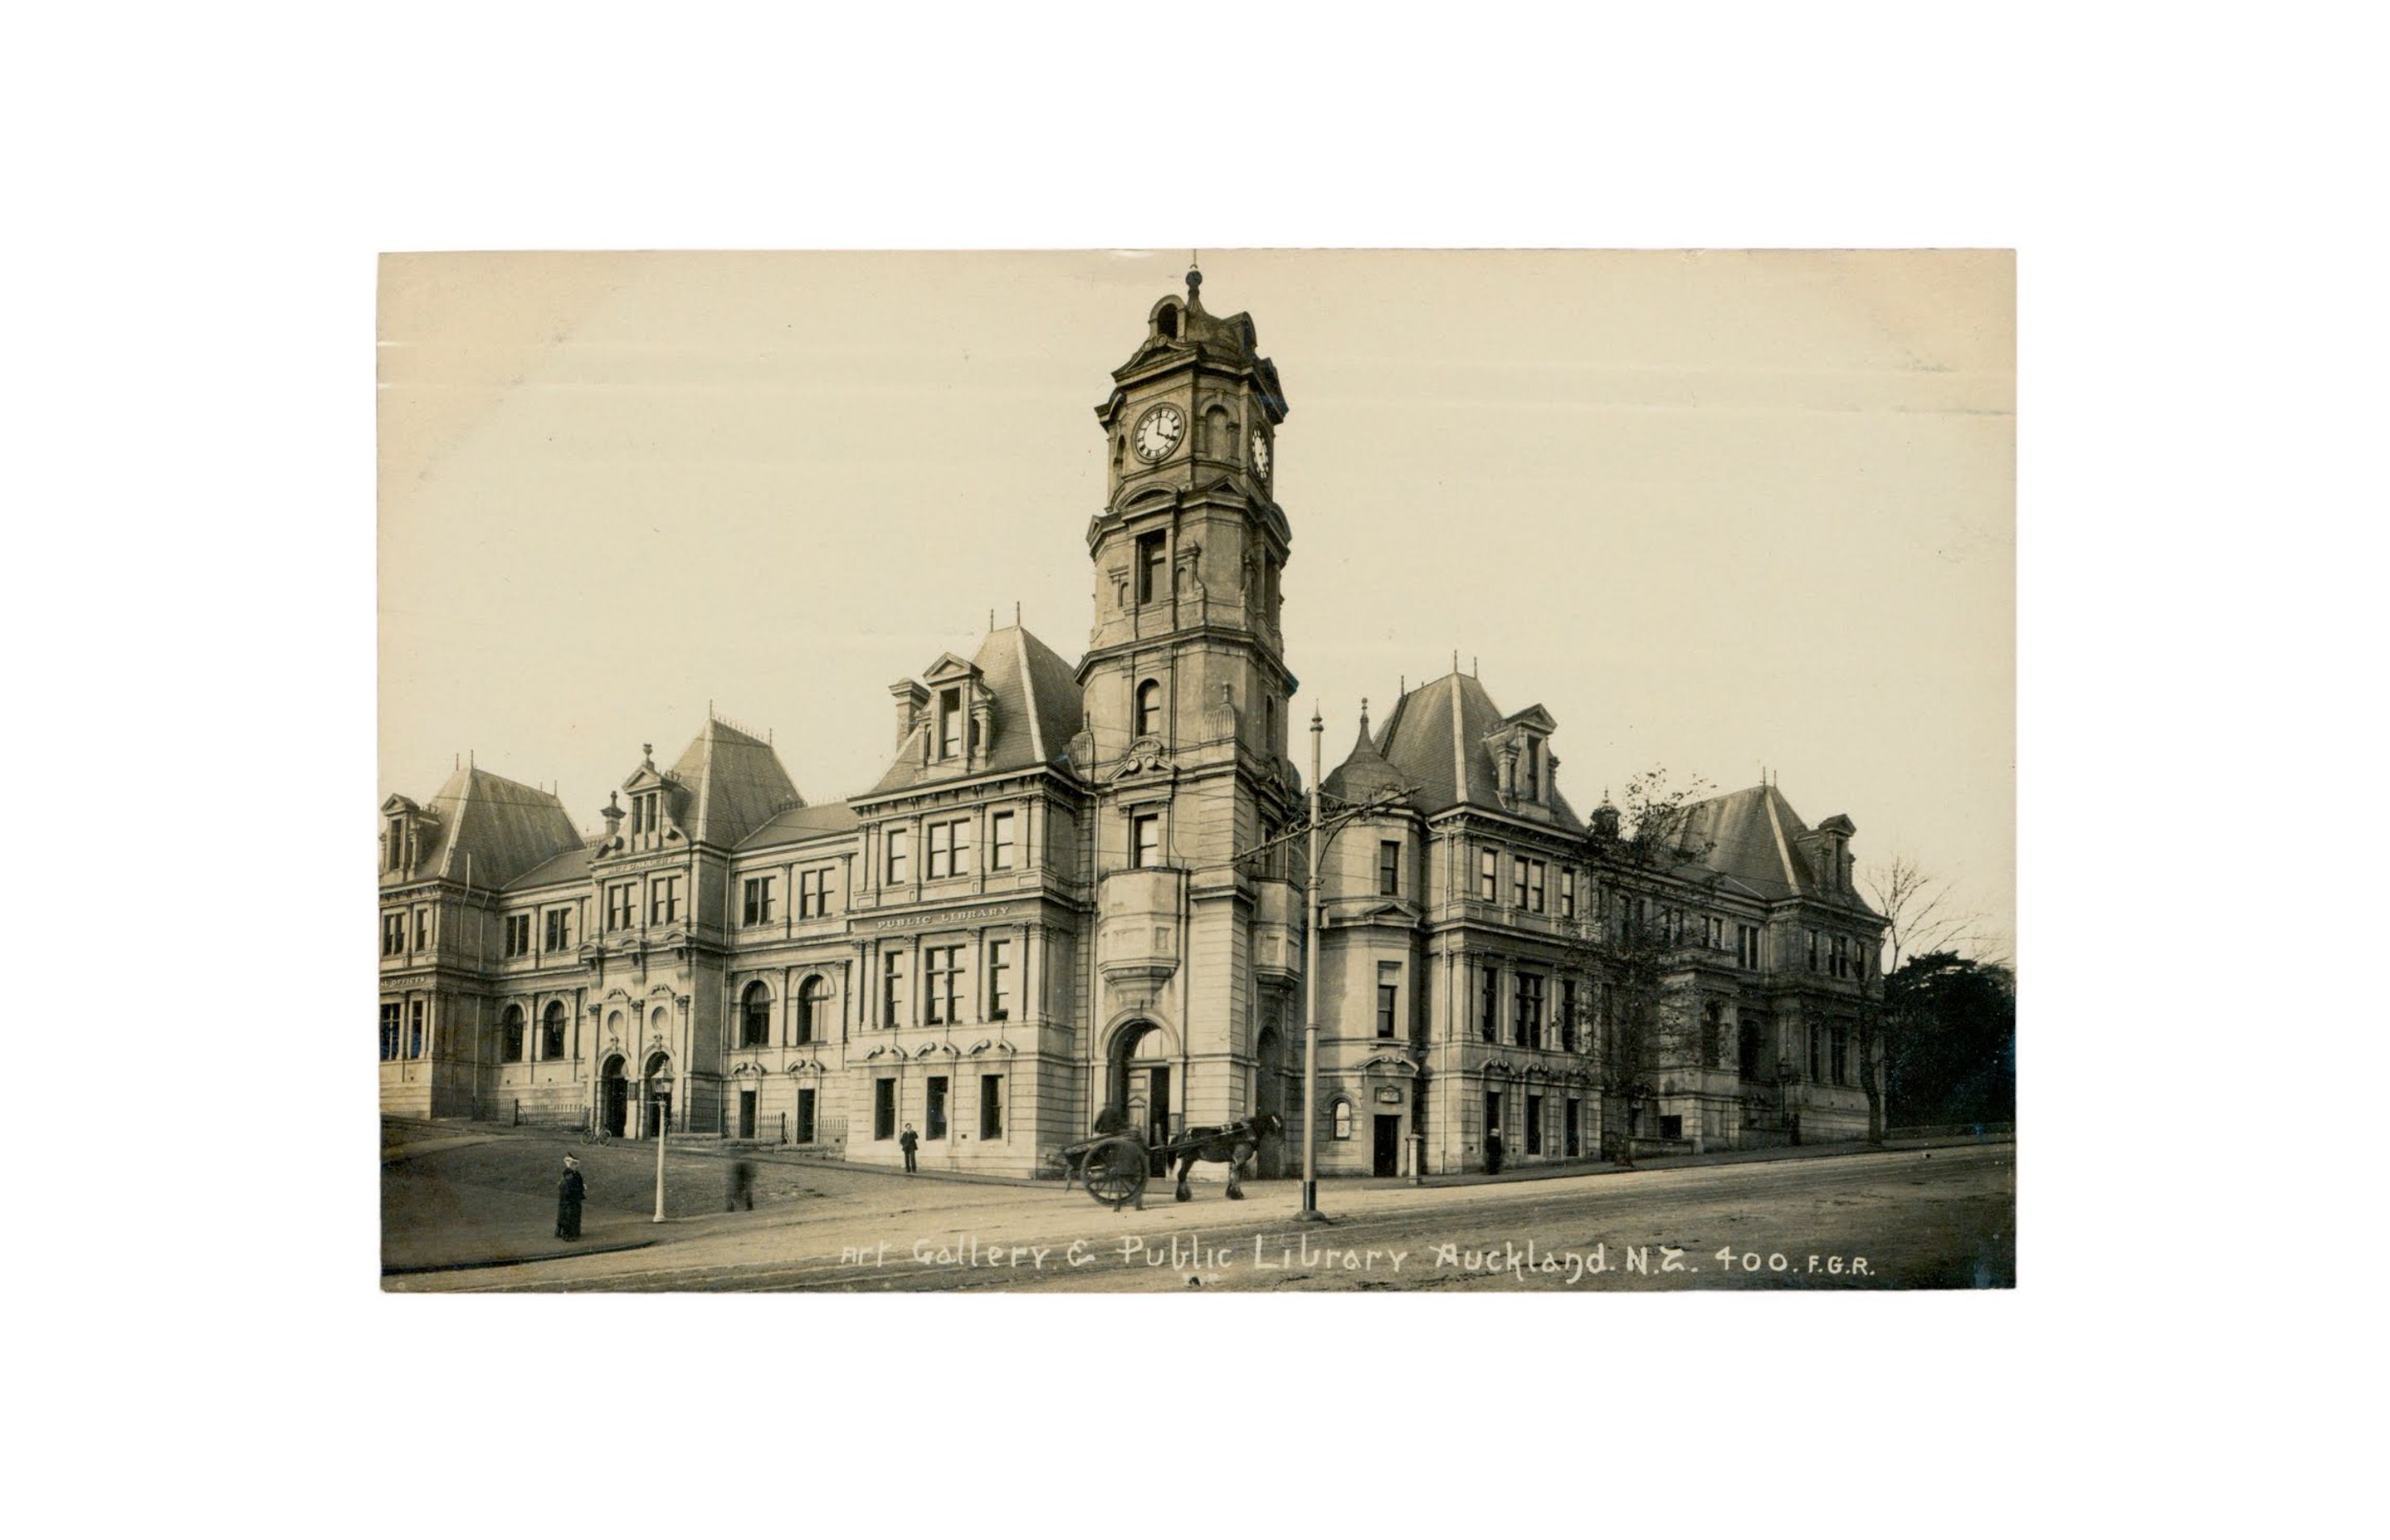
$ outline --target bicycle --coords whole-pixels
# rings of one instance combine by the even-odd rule
[[[612,1141],[613,1136],[610,1130],[601,1123],[594,1127],[586,1128],[581,1133],[581,1141],[585,1145],[603,1145]]]

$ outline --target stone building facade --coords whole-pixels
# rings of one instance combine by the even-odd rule
[[[1152,1136],[1267,1110],[1290,1131],[1263,1152],[1266,1172],[1293,1169],[1302,1121],[1304,788],[1288,751],[1292,692],[1279,604],[1292,530],[1272,494],[1277,436],[1289,406],[1249,317],[1209,314],[1192,272],[1185,294],[1162,298],[1097,414],[1110,461],[1106,503],[1086,531],[1095,592],[1089,647],[1074,664],[1016,623],[893,686],[893,754],[877,784],[842,802],[808,802],[767,738],[714,717],[667,768],[647,748],[585,835],[552,793],[465,764],[425,803],[394,794],[382,804],[380,1099],[393,1114],[493,1118],[768,1140],[890,1163],[909,1123],[926,1168],[1029,1174],[1115,1104]],[[1865,1125],[1848,1028],[1880,924],[1850,891],[1847,819],[1805,827],[1771,785],[1703,804],[1703,855],[1640,883],[1694,927],[1671,982],[1707,1012],[1704,1033],[1634,1110],[1602,1104],[1600,1034],[1571,975],[1572,931],[1634,900],[1600,879],[1579,819],[1556,786],[1552,719],[1538,707],[1506,716],[1458,670],[1402,695],[1322,786],[1331,806],[1369,808],[1329,841],[1321,876],[1319,1169],[1330,1174],[1454,1170],[1483,1161],[1485,1127],[1501,1123],[1514,1161],[1569,1160],[1621,1139],[1702,1149],[1788,1137],[1794,1112],[1820,1137]]]

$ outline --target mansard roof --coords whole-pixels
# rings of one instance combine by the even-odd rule
[[[559,853],[582,850],[583,840],[556,795],[469,765],[456,770],[431,800],[427,810],[437,820],[432,847],[424,853],[416,868],[418,876],[469,880],[477,888],[497,888]]]
[[[881,794],[955,776],[1019,770],[1067,760],[1069,744],[1084,720],[1084,697],[1075,678],[1075,668],[1019,623],[992,630],[969,661],[994,699],[988,757],[966,771],[949,764],[922,764],[922,736],[935,729],[927,714],[900,746],[894,761],[869,794]],[[932,668],[937,673],[952,655],[944,655]]]
[[[1800,896],[1868,908],[1856,893],[1836,891],[1824,873],[1813,866],[1808,847],[1818,831],[1847,836],[1856,830],[1847,818],[1837,814],[1814,830],[1803,821],[1775,784],[1761,784],[1711,798],[1688,808],[1684,832],[1687,846],[1708,849],[1699,864],[1770,901]]]
[[[674,815],[691,841],[724,846],[736,845],[777,813],[803,806],[803,802],[770,744],[709,715],[708,722],[672,767],[670,778],[678,783],[683,799]]]
[[[1456,673],[1403,693],[1378,736],[1377,750],[1407,783],[1418,788],[1413,800],[1423,813],[1433,814],[1462,803],[1497,812],[1517,812],[1505,803],[1489,738],[1532,713],[1523,712],[1518,719],[1506,717],[1475,677]],[[1556,786],[1549,786],[1545,804],[1561,828],[1577,832],[1584,827]],[[1538,725],[1548,726],[1551,719],[1538,708],[1530,709]]]

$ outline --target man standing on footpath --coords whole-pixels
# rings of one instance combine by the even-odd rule
[[[1503,1143],[1498,1127],[1488,1127],[1485,1142],[1485,1171],[1487,1174],[1498,1174],[1502,1167]]]
[[[907,1174],[915,1174],[917,1170],[917,1153],[919,1139],[913,1125],[908,1123],[904,1127],[899,1143],[903,1153],[905,1169]]]
[[[583,1207],[585,1187],[575,1158],[567,1155],[559,1186],[556,1235],[558,1238],[576,1239],[580,1238]]]

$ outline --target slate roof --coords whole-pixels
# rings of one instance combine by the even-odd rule
[[[582,850],[584,842],[556,795],[469,765],[455,771],[426,807],[439,818],[433,849],[425,853],[418,868],[419,875],[467,880],[478,888],[497,888],[561,853]]]
[[[1832,892],[1811,865],[1802,847],[1813,833],[1776,786],[1765,783],[1708,799],[1689,808],[1685,827],[1686,843],[1691,848],[1710,847],[1700,864],[1770,901],[1803,895],[1868,908],[1856,893]],[[1842,828],[1849,830],[1848,819],[1839,819]]]
[[[597,846],[595,841],[585,841],[545,861],[515,877],[503,885],[509,891],[523,890],[571,881],[583,881],[588,879]]]
[[[777,814],[804,802],[769,744],[711,716],[706,725],[675,763],[669,775],[681,786],[685,801],[675,815],[691,841],[726,846],[737,844]]]
[[[1070,741],[1084,721],[1084,700],[1073,665],[1019,624],[992,630],[970,659],[994,698],[993,737],[987,760],[968,770],[951,763],[920,764],[920,736],[932,730],[931,712],[899,748],[896,759],[869,794],[881,794],[957,776],[1023,769],[1067,759]]]
[[[1321,791],[1355,802],[1364,802],[1383,792],[1406,789],[1411,784],[1397,768],[1381,753],[1372,739],[1365,712],[1355,746],[1344,761],[1322,777]]]
[[[859,827],[859,820],[848,802],[839,802],[790,808],[774,815],[741,842],[741,850],[752,850],[851,831]]]
[[[1509,813],[1499,793],[1498,775],[1487,738],[1501,728],[1507,719],[1476,678],[1456,673],[1403,693],[1378,735],[1377,750],[1404,780],[1419,789],[1412,801],[1422,812],[1431,815],[1462,803]],[[1560,827],[1574,832],[1583,828],[1581,821],[1555,786],[1548,789],[1548,806]]]

